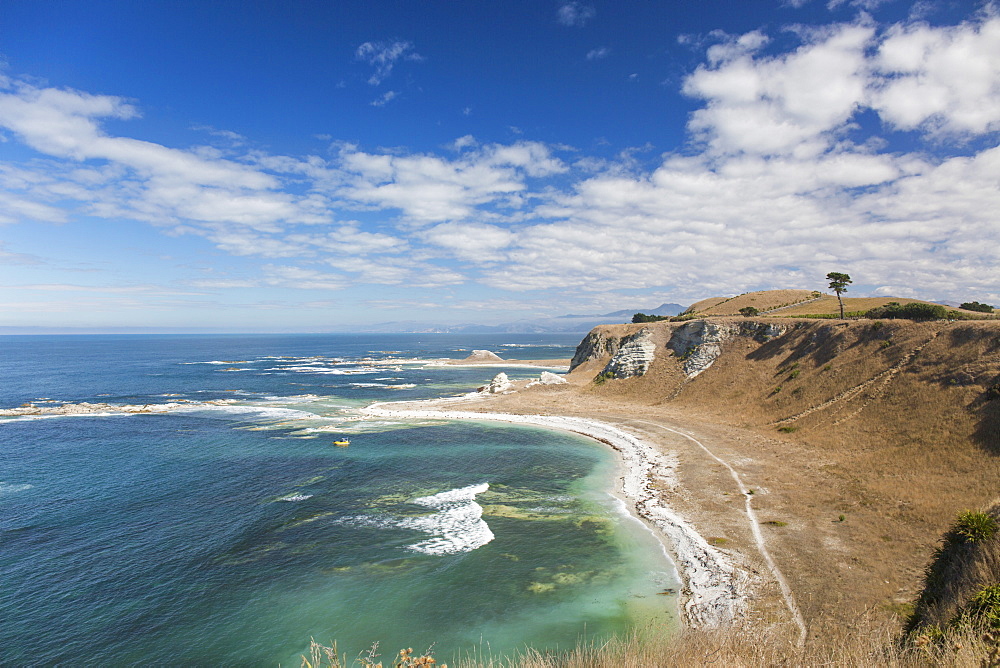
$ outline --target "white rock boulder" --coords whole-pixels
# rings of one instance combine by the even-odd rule
[[[543,371],[538,379],[534,379],[527,384],[526,387],[532,387],[538,385],[555,385],[568,384],[568,381],[564,377],[547,371]]]
[[[501,393],[512,389],[513,385],[506,374],[502,372],[497,374],[483,390],[485,393],[494,394]]]

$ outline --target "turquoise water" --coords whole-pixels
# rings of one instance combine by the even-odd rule
[[[101,664],[297,665],[312,636],[355,656],[378,640],[385,660],[403,645],[422,650],[433,644],[439,660],[473,652],[497,655],[524,647],[567,648],[648,622],[670,623],[676,601],[657,593],[675,586],[661,548],[645,528],[625,515],[609,493],[615,464],[607,448],[577,435],[488,422],[362,420],[352,410],[375,401],[447,396],[481,385],[501,369],[516,377],[537,376],[538,370],[428,366],[427,359],[465,357],[472,348],[488,348],[508,357],[568,358],[575,336],[188,336],[0,337],[0,408],[28,402],[190,403],[166,414],[0,419],[0,664],[84,663]],[[350,436],[349,448],[331,446],[339,436]]]

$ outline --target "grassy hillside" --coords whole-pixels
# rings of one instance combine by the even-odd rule
[[[740,309],[747,307],[755,307],[763,315],[771,317],[804,317],[820,315],[839,316],[839,304],[836,296],[808,290],[770,290],[747,293],[729,298],[715,297],[699,301],[688,308],[685,314],[695,314],[706,317],[735,316],[740,314]],[[933,303],[922,300],[897,297],[855,297],[843,296],[845,313],[859,313],[894,302],[901,304],[918,303]],[[976,318],[987,317],[985,313],[952,309],[966,316]]]
[[[764,435],[771,444],[750,454],[760,484],[772,492],[758,501],[766,511],[792,527],[773,532],[797,591],[810,593],[802,608],[811,624],[844,623],[871,608],[905,611],[916,599],[925,566],[958,511],[990,504],[1000,488],[1000,399],[993,399],[1000,379],[1000,322],[955,322],[775,320],[788,328],[787,333],[765,343],[738,336],[721,344],[722,353],[710,368],[689,381],[678,357],[666,348],[677,323],[646,324],[657,346],[657,357],[645,376],[589,385],[585,391],[602,400],[681,412],[709,423],[734,425]],[[597,358],[577,368],[571,375],[593,377],[604,365]],[[640,325],[618,326],[620,336],[634,332]],[[738,318],[718,320],[722,324],[746,322]],[[616,333],[613,327],[604,327],[607,338]]]
[[[712,316],[738,315],[741,308],[749,306],[756,308],[762,312],[810,300],[820,294],[810,290],[775,290],[752,292],[729,298],[712,298],[700,301],[692,305],[685,313]]]

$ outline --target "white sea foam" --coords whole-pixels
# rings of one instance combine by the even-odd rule
[[[261,406],[221,405],[192,404],[174,409],[178,412],[216,411],[231,414],[247,415],[264,419],[284,420],[303,419],[323,419],[319,415],[305,411],[284,408]]]
[[[453,554],[471,551],[489,543],[494,539],[494,535],[487,524],[482,518],[483,509],[475,500],[476,495],[485,492],[490,487],[487,482],[462,488],[450,490],[430,496],[413,499],[412,503],[437,510],[433,515],[406,519],[401,522],[400,526],[420,530],[433,537],[410,546],[410,550],[435,555]]]
[[[333,426],[321,427],[307,427],[299,430],[294,433],[308,434],[331,433],[339,433],[344,430],[342,427],[334,425]]]
[[[313,495],[309,494],[291,494],[280,498],[276,501],[291,502],[295,502],[302,501],[307,499],[312,498]]]
[[[270,402],[281,404],[285,404],[306,403],[318,401],[323,398],[318,395],[314,394],[306,394],[302,395],[280,396],[269,395],[264,397],[264,399]]]
[[[30,415],[28,416],[6,417],[0,418],[0,425],[8,424],[17,422],[37,420],[64,417],[61,415]]]
[[[136,413],[95,412],[90,413],[51,414],[15,416],[13,417],[0,416],[0,425],[24,421],[28,421],[63,418],[84,417],[130,417]]]
[[[304,373],[322,375],[354,375],[373,374],[382,371],[378,369],[364,367],[342,368],[323,366],[292,365],[267,368],[266,371],[276,371],[296,373]]]
[[[0,496],[3,496],[20,492],[33,488],[33,485],[24,483],[26,484],[9,483],[0,481]]]
[[[187,365],[205,364],[214,365],[225,365],[240,364],[249,363],[245,360],[233,360],[227,361],[213,360],[211,361],[181,362],[178,364]]]

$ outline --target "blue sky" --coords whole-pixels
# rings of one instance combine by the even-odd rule
[[[0,327],[212,327],[225,330],[328,331],[386,321],[489,324],[563,313],[594,313],[773,288],[825,288],[825,273],[844,270],[854,277],[853,295],[887,295],[1000,304],[1000,217],[1000,11],[991,3],[846,0],[643,2],[99,2],[0,1]]]

